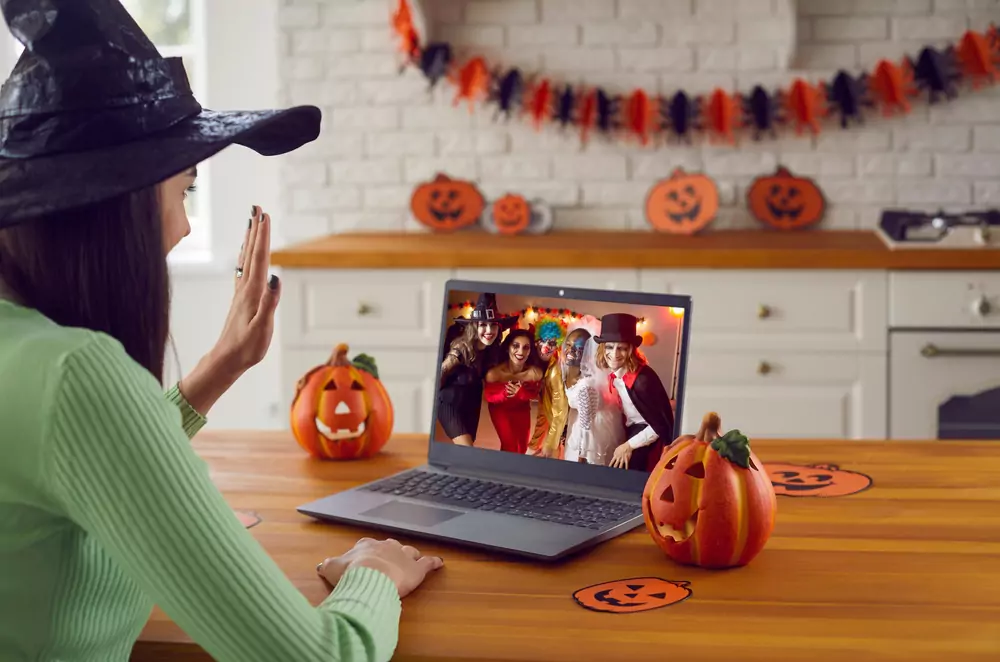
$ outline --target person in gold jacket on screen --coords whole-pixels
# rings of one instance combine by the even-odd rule
[[[535,342],[544,372],[541,395],[537,411],[535,427],[528,446],[528,454],[549,457],[558,457],[561,437],[568,418],[568,408],[560,363],[560,348],[565,338],[566,327],[562,320],[554,317],[546,316],[541,318],[535,326]]]

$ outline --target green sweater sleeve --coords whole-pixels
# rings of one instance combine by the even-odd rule
[[[179,383],[167,391],[165,395],[166,400],[176,406],[181,413],[182,421],[182,428],[189,439],[191,439],[202,429],[208,420],[194,409],[179,390]]]
[[[396,587],[386,575],[368,568],[351,569],[321,606],[313,608],[236,518],[185,437],[177,407],[167,401],[155,379],[129,358],[117,341],[98,334],[92,341],[65,356],[46,437],[49,488],[68,516],[90,534],[150,598],[213,657],[221,662],[390,660],[396,645],[401,607]]]

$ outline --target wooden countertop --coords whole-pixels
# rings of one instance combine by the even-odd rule
[[[776,528],[765,550],[747,567],[728,571],[709,571],[679,566],[665,558],[642,527],[556,566],[497,559],[488,554],[409,539],[427,553],[441,554],[447,564],[404,602],[396,662],[444,662],[462,660],[579,662],[583,660],[716,660],[814,662],[896,660],[996,661],[1000,655],[1000,458],[1000,442],[753,441],[755,451],[764,462],[832,463],[873,476],[874,487],[849,497],[821,499],[780,497]],[[193,445],[210,466],[214,480],[234,508],[256,510],[264,520],[250,531],[314,605],[329,593],[313,569],[320,558],[346,551],[367,530],[315,522],[295,512],[296,505],[419,464],[427,458],[425,436],[399,436],[373,461],[328,464],[308,458],[285,433],[200,433]],[[635,614],[601,614],[580,609],[570,597],[575,590],[601,582],[643,576],[689,581],[693,597],[671,607]],[[211,660],[157,609],[133,651],[132,660]]]
[[[329,235],[274,251],[271,263],[286,268],[355,269],[360,268],[545,268],[798,269],[974,270],[979,269],[1000,269],[1000,249],[945,250],[929,249],[889,250],[873,231],[817,231],[793,233],[758,231],[722,231],[691,237],[649,232],[621,232],[593,231],[561,232],[532,236],[500,236],[479,231],[437,235],[423,232],[348,233]]]

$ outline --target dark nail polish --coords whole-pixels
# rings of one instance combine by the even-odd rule
[[[277,275],[272,275],[269,277],[268,284],[269,289],[273,291],[277,289],[279,283],[279,279]]]
[[[248,229],[250,229],[252,225],[252,217],[248,222]]]
[[[257,206],[255,205],[254,204],[251,208],[251,217],[255,216],[257,213]]]

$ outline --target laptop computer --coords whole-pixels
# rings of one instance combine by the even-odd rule
[[[348,523],[543,561],[559,560],[642,525],[641,494],[662,448],[678,436],[682,417],[692,302],[689,296],[451,280],[446,283],[427,464],[299,506],[298,511],[315,519]]]

